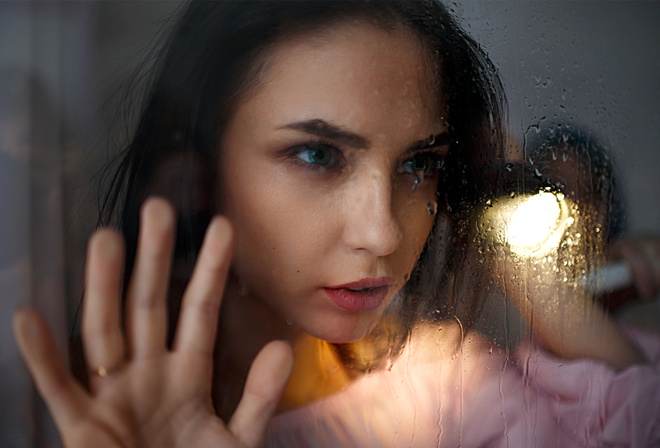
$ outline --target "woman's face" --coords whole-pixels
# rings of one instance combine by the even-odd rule
[[[240,101],[221,142],[220,158],[222,210],[233,222],[236,239],[232,269],[244,289],[287,322],[316,337],[333,342],[347,342],[361,338],[370,331],[409,276],[433,225],[437,186],[437,165],[448,150],[444,111],[419,42],[402,30],[386,31],[363,22],[334,26],[318,34],[287,40],[270,53],[259,84]]]

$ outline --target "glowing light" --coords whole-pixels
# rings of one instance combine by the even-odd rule
[[[534,195],[519,196],[512,199],[503,199],[495,206],[486,212],[485,219],[500,241],[507,244],[512,252],[520,256],[543,256],[558,248],[564,233],[573,220],[569,215],[566,199],[560,194],[542,191]]]

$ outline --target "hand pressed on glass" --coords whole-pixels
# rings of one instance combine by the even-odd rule
[[[92,372],[89,393],[73,379],[60,356],[56,352],[51,335],[42,317],[32,309],[21,310],[15,315],[14,326],[19,346],[41,393],[49,407],[67,447],[81,447],[166,446],[256,446],[261,443],[268,423],[275,410],[289,374],[292,362],[291,348],[285,342],[270,342],[253,362],[240,405],[226,426],[216,415],[211,402],[212,356],[218,312],[231,255],[232,231],[227,219],[215,218],[209,227],[190,283],[186,291],[172,350],[166,349],[166,286],[168,282],[174,226],[173,212],[165,200],[149,199],[142,208],[140,236],[135,266],[128,289],[126,312],[126,333],[121,330],[120,308],[121,280],[124,252],[121,237],[112,230],[99,230],[89,242],[82,330],[87,362]]]

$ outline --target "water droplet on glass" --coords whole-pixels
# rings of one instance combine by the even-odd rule
[[[511,172],[514,167],[514,164],[512,163],[507,163],[505,167],[508,172]]]
[[[536,134],[539,134],[541,130],[540,123],[541,122],[528,126],[527,131],[528,132],[533,130]]]
[[[390,372],[394,365],[394,361],[391,353],[389,354],[388,355],[386,361],[386,370]]]
[[[427,210],[429,215],[432,216],[436,215],[437,211],[437,203],[435,202],[429,202],[427,205]]]
[[[415,177],[412,188],[414,192],[415,191],[416,191],[418,186],[421,182],[418,176],[416,174]]]

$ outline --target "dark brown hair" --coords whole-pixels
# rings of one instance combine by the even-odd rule
[[[183,283],[199,249],[205,228],[215,210],[217,199],[213,197],[218,164],[216,152],[228,119],[242,95],[256,80],[264,53],[288,37],[317,31],[344,20],[367,20],[385,29],[400,27],[413,31],[426,50],[448,111],[451,138],[450,151],[445,161],[437,192],[439,205],[436,221],[423,253],[402,293],[397,312],[400,322],[406,327],[421,314],[446,317],[454,315],[459,309],[475,311],[471,297],[461,297],[469,305],[460,307],[453,286],[468,236],[466,226],[473,204],[490,194],[489,180],[494,178],[490,162],[503,146],[501,125],[504,97],[496,69],[476,43],[464,32],[442,4],[436,0],[260,1],[191,1],[184,5],[171,32],[163,41],[145,77],[148,81],[134,133],[110,179],[110,186],[102,204],[102,223],[117,226],[127,239],[127,272],[131,271],[137,243],[139,207],[147,195],[156,194],[168,197],[178,212],[178,230],[174,270]],[[178,306],[176,291],[171,298],[174,319]],[[442,220],[450,220],[450,235],[443,232]]]

